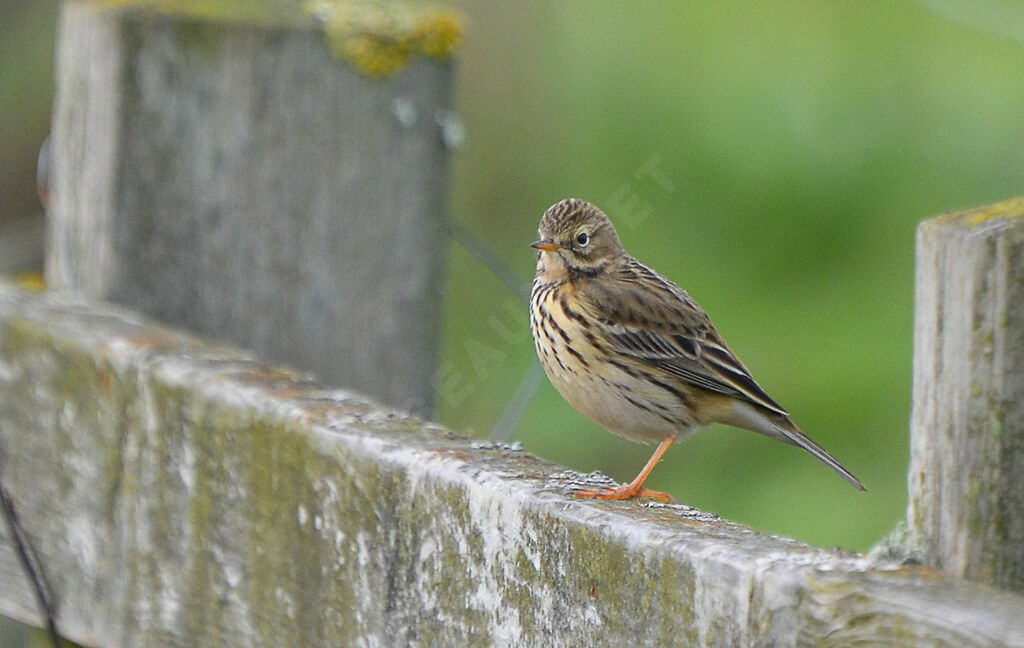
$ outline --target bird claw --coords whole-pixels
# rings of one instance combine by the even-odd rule
[[[630,484],[596,489],[587,488],[578,490],[574,495],[575,498],[593,498],[601,500],[626,500],[641,497],[650,497],[665,503],[679,503],[674,497],[666,492],[654,490]]]

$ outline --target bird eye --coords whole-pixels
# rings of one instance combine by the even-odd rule
[[[576,237],[576,242],[580,247],[586,246],[589,242],[589,235],[585,232],[580,232]]]

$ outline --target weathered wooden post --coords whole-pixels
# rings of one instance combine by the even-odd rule
[[[909,478],[908,530],[911,547],[928,563],[949,574],[1024,592],[1024,197],[982,208],[947,214],[922,223],[917,233],[917,252],[913,400]]]
[[[446,62],[459,36],[458,16],[446,10],[360,2],[324,3],[307,14],[295,3],[210,4],[199,17],[188,14],[189,3],[170,3],[179,9],[157,10],[148,4],[85,2],[66,2],[60,19],[54,128],[54,198],[47,280],[53,286],[128,305],[165,322],[258,351],[262,356],[316,373],[324,381],[353,388],[410,411],[430,410],[436,365],[448,158],[440,122],[450,118],[452,67]]]

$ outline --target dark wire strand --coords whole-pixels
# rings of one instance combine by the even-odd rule
[[[56,613],[54,601],[46,584],[41,561],[32,544],[19,521],[13,499],[0,477],[0,504],[11,541],[23,569],[31,585],[45,622],[45,628],[53,648],[60,648],[61,642],[56,623]]]
[[[473,232],[459,223],[450,220],[448,230],[455,241],[499,278],[525,304],[529,304],[530,283],[524,280],[485,242]]]
[[[459,223],[449,219],[449,233],[456,242],[486,267],[526,304],[529,305],[530,284],[520,278],[510,266],[484,241],[473,232]],[[543,372],[538,360],[534,357],[529,369],[499,418],[489,433],[489,439],[496,443],[505,443],[511,439],[518,424],[542,383]]]
[[[543,381],[544,373],[538,359],[534,356],[530,368],[499,418],[492,428],[489,437],[493,443],[507,443],[513,436],[515,430]]]

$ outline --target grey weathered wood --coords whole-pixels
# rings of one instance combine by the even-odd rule
[[[450,108],[452,66],[430,57],[414,57],[391,77],[371,79],[331,53],[324,31],[300,14],[258,23],[171,15],[120,3],[66,2],[60,18],[55,115],[53,120],[54,196],[47,278],[52,285],[128,305],[163,321],[255,350],[272,359],[316,372],[324,380],[358,389],[407,410],[430,409],[439,333],[448,157],[438,120]]]
[[[917,236],[917,250],[914,373],[909,478],[908,538],[912,549],[927,562],[946,573],[1024,592],[1024,197],[987,207],[944,215],[921,223]]]
[[[116,307],[80,303],[58,294],[27,295],[0,284],[0,446],[6,450],[3,477],[20,504],[22,520],[48,567],[63,629],[74,639],[96,646],[561,646],[926,646],[931,647],[1024,646],[1024,596],[915,568],[822,549],[758,532],[682,505],[575,500],[570,488],[589,480],[523,453],[463,439],[438,427],[389,412],[343,391],[326,390],[238,353],[151,325]],[[38,623],[31,596],[0,534],[0,613]]]

